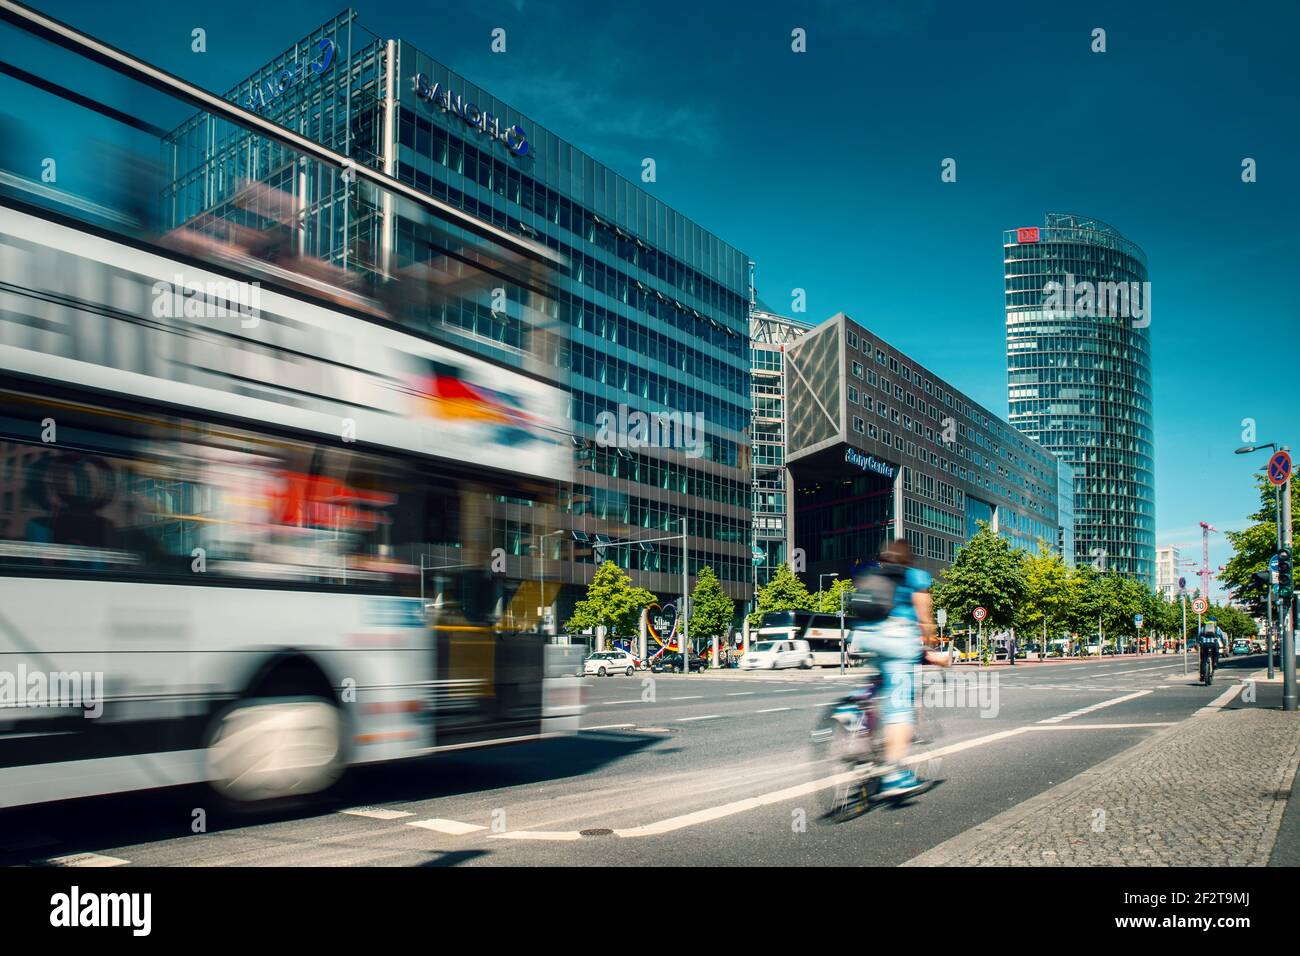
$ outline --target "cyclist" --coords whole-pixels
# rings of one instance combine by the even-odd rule
[[[1200,652],[1200,676],[1202,681],[1206,681],[1207,669],[1207,661],[1212,662],[1212,666],[1217,669],[1219,660],[1220,642],[1215,629],[1203,625],[1198,635],[1198,641]]]
[[[875,585],[882,581],[893,583],[888,615],[879,623],[854,631],[853,651],[866,651],[877,655],[884,684],[880,698],[884,761],[887,768],[881,779],[880,798],[899,797],[925,786],[912,770],[902,766],[911,744],[916,720],[914,675],[917,663],[923,658],[946,667],[951,661],[951,656],[927,653],[924,645],[935,642],[936,634],[929,591],[933,579],[928,573],[913,566],[913,551],[905,539],[899,538],[889,543],[879,556],[880,568],[857,578],[854,584],[864,592],[880,592]]]

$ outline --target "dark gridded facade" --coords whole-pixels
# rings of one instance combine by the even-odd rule
[[[1004,245],[1009,421],[1074,467],[1075,554],[1079,564],[1104,561],[1105,568],[1155,585],[1155,522],[1149,284],[1145,253],[1111,226],[1094,219],[1067,214],[1047,214],[1044,226],[1006,230]]]

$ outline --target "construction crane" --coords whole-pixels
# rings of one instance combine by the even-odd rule
[[[1208,539],[1211,532],[1217,533],[1217,529],[1202,520],[1200,526],[1202,530],[1202,570],[1197,573],[1201,580],[1201,595],[1206,601],[1210,601],[1210,586],[1212,575],[1209,566],[1208,552],[1209,548]]]

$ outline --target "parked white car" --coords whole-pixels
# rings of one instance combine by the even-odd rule
[[[631,654],[622,650],[613,650],[595,652],[587,657],[584,663],[584,675],[605,676],[620,673],[633,677],[636,667],[636,660]]]
[[[764,669],[773,670],[791,667],[812,668],[814,659],[807,640],[795,639],[793,640],[763,641],[752,645],[742,658],[740,665],[740,669]]]

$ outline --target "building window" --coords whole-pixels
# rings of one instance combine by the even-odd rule
[[[862,435],[865,431],[865,424],[863,419],[855,416],[853,419],[853,430],[857,433]]]
[[[852,373],[855,377],[860,379],[863,378],[863,366],[855,360],[852,364]]]
[[[859,399],[858,391],[856,387],[850,385],[848,388],[848,393],[849,401],[854,404],[858,403]]]
[[[858,337],[853,331],[846,331],[846,340],[849,346],[850,347],[856,349],[858,346]]]

